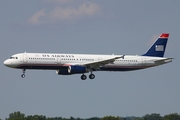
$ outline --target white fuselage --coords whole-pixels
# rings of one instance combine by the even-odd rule
[[[89,78],[94,80],[95,76],[92,72],[95,71],[128,71],[142,69],[156,66],[171,62],[173,58],[163,58],[167,42],[169,35],[168,33],[164,33],[160,35],[156,41],[150,48],[146,53],[141,56],[125,55],[104,55],[82,54],[61,54],[51,53],[53,54],[45,53],[22,53],[16,54],[12,56],[8,59],[4,61],[4,65],[9,66],[7,67],[22,69],[24,73],[20,76],[23,78],[25,77],[25,70],[28,69],[38,69],[51,70],[55,70],[58,75],[82,74],[81,79],[84,80],[87,78],[84,74],[85,73],[90,72]]]
[[[73,65],[82,65],[80,64],[95,62],[105,60],[114,57],[119,57],[123,55],[103,55],[83,54],[61,54],[37,53],[19,53],[21,54],[17,54],[13,55],[10,59],[7,59],[4,63],[6,66],[14,68],[25,69],[38,69],[57,70]],[[123,58],[121,58],[117,59],[111,63],[109,63],[105,65],[100,66],[98,69],[92,69],[92,71],[97,71],[95,70],[102,71],[126,71],[142,69],[155,66],[161,65],[172,61],[171,59],[167,60],[167,58],[158,57],[140,56],[127,55]]]

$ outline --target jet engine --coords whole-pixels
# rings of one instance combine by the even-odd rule
[[[84,73],[88,72],[87,68],[83,66],[79,66],[75,65],[73,66],[69,66],[65,69],[62,69],[56,70],[56,74],[61,75],[65,75],[78,74]]]
[[[75,66],[69,66],[68,69],[68,73],[73,74],[80,73],[84,73],[88,72],[87,68],[83,66],[79,66],[73,65]]]
[[[59,75],[71,75],[69,74],[67,69],[59,69],[61,70],[56,70],[56,74]]]

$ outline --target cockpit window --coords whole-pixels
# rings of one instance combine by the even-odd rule
[[[10,57],[10,59],[18,59],[18,57]]]

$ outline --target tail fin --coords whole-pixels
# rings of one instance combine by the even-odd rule
[[[141,56],[150,56],[159,57],[163,57],[164,56],[165,48],[166,50],[166,45],[168,40],[169,34],[168,33],[164,33],[160,35],[160,36],[156,41],[146,53]]]

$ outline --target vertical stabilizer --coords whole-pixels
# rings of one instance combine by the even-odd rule
[[[168,40],[169,34],[168,33],[164,33],[160,35],[156,41],[145,54],[141,55],[144,56],[150,56],[159,57],[163,57],[165,52],[166,46]]]

